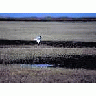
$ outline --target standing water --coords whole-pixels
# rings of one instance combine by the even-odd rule
[[[21,64],[19,65],[23,68],[44,68],[53,67],[53,65],[49,64]]]

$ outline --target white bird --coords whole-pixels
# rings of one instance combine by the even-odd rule
[[[36,37],[34,40],[37,40],[35,41],[39,44],[41,40],[41,36]]]

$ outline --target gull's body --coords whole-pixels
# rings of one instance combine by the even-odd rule
[[[35,41],[39,44],[41,40],[41,36],[36,37],[34,40],[37,40]]]

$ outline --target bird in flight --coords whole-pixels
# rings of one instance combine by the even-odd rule
[[[41,36],[36,37],[34,40],[36,40],[36,41],[38,44],[38,46],[41,40]]]

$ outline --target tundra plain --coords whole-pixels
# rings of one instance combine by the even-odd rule
[[[96,22],[72,22],[74,23],[70,22],[24,22],[10,21],[12,22],[5,21],[1,21],[0,24],[0,39],[18,40],[32,40],[37,36],[41,35],[42,36],[42,40],[45,41],[49,41],[47,40],[52,41],[75,41],[92,42],[96,42]]]
[[[29,41],[31,42],[27,44],[21,44],[17,41],[17,45],[7,43],[5,44],[0,44],[0,61],[3,67],[1,67],[0,72],[0,82],[27,82],[35,83],[38,82],[44,83],[50,82],[54,83],[59,82],[63,82],[61,83],[68,82],[78,82],[76,83],[83,82],[96,82],[96,76],[95,72],[96,64],[96,46],[94,46],[96,41],[96,22],[30,22],[4,21],[0,21],[0,39],[2,40],[20,40]],[[59,63],[63,65],[64,68],[60,68],[40,69],[21,69],[16,67],[12,68],[10,64],[31,63],[40,63],[38,62],[49,63],[55,64],[55,62],[57,66]],[[90,47],[90,45],[81,47],[79,49],[76,45],[74,49],[72,46],[68,47],[68,45],[62,47],[62,43],[63,42],[71,42],[75,44],[78,42],[85,42],[90,43],[90,42],[94,43],[94,45]],[[40,45],[38,47],[37,43],[32,43],[31,41],[33,41],[35,37],[40,35],[42,36],[42,40]],[[56,43],[55,42],[59,42],[62,41],[61,43],[60,42],[61,46],[57,47],[59,43],[55,46],[51,46],[50,42]],[[15,76],[19,80],[15,81],[14,80]],[[94,73],[91,69],[91,65],[93,70],[94,68]],[[72,62],[73,66],[69,64]],[[10,75],[6,75],[7,72]],[[23,77],[23,81],[19,81],[22,79]],[[39,73],[37,72],[41,72],[39,76]],[[10,79],[10,76],[12,80],[8,80]],[[10,65],[5,65],[5,64],[9,64]],[[67,74],[71,73],[68,76]],[[44,70],[44,74],[42,73]],[[64,74],[66,73],[66,77]],[[25,76],[29,76],[28,78]],[[31,62],[28,61],[32,60],[31,61]],[[40,61],[43,60],[42,62]],[[66,69],[69,68],[71,69]],[[86,69],[81,69],[84,68]],[[75,73],[77,72],[78,74]],[[13,77],[14,74],[14,79]],[[71,61],[70,60],[71,57]]]

